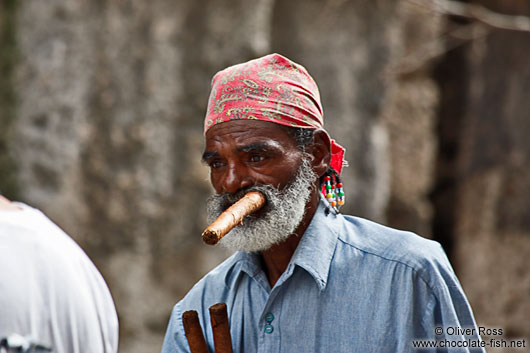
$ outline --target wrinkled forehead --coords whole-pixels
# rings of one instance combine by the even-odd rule
[[[275,141],[281,145],[288,145],[295,144],[295,139],[288,127],[270,122],[257,120],[236,120],[226,122],[222,124],[217,124],[207,131],[205,135],[205,140],[206,146],[222,142],[229,142],[241,144],[249,143],[253,143],[257,141]]]

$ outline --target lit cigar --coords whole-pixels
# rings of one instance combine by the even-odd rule
[[[266,202],[265,196],[259,192],[249,192],[239,200],[222,213],[202,234],[203,241],[207,244],[214,245],[225,235],[232,229],[243,221],[243,219],[247,216],[263,207]]]

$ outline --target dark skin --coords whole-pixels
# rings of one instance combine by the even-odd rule
[[[271,185],[281,190],[293,179],[301,163],[303,154],[292,136],[281,126],[274,123],[262,121],[236,120],[215,125],[206,132],[206,144],[203,160],[210,166],[212,186],[218,194],[228,193],[232,194],[252,186],[261,185]],[[306,212],[302,221],[293,234],[285,241],[261,252],[265,271],[272,288],[286,268],[299,242],[315,213],[320,199],[318,184],[318,178],[315,178],[313,191],[310,199],[306,205]],[[330,161],[330,141],[328,135],[322,130],[316,130],[314,134],[314,143],[306,147],[306,153],[311,156],[311,167],[317,176],[323,175],[328,168]]]
[[[15,211],[17,211],[22,210],[19,207],[13,204],[6,198],[0,195],[0,210]]]

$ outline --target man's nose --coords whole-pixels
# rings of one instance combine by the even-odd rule
[[[226,172],[225,177],[222,184],[222,192],[224,193],[233,194],[245,188],[252,186],[254,183],[252,177],[249,175],[248,170],[239,164],[233,163],[235,164],[229,164],[228,168]]]

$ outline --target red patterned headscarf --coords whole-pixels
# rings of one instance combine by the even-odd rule
[[[312,129],[323,128],[323,110],[321,105],[319,92],[316,83],[303,66],[297,64],[278,54],[271,54],[248,62],[229,67],[217,73],[212,80],[212,88],[205,120],[204,133],[214,125],[232,120],[251,119],[271,122],[291,127]],[[331,166],[340,175],[343,163],[344,148],[331,139]]]

